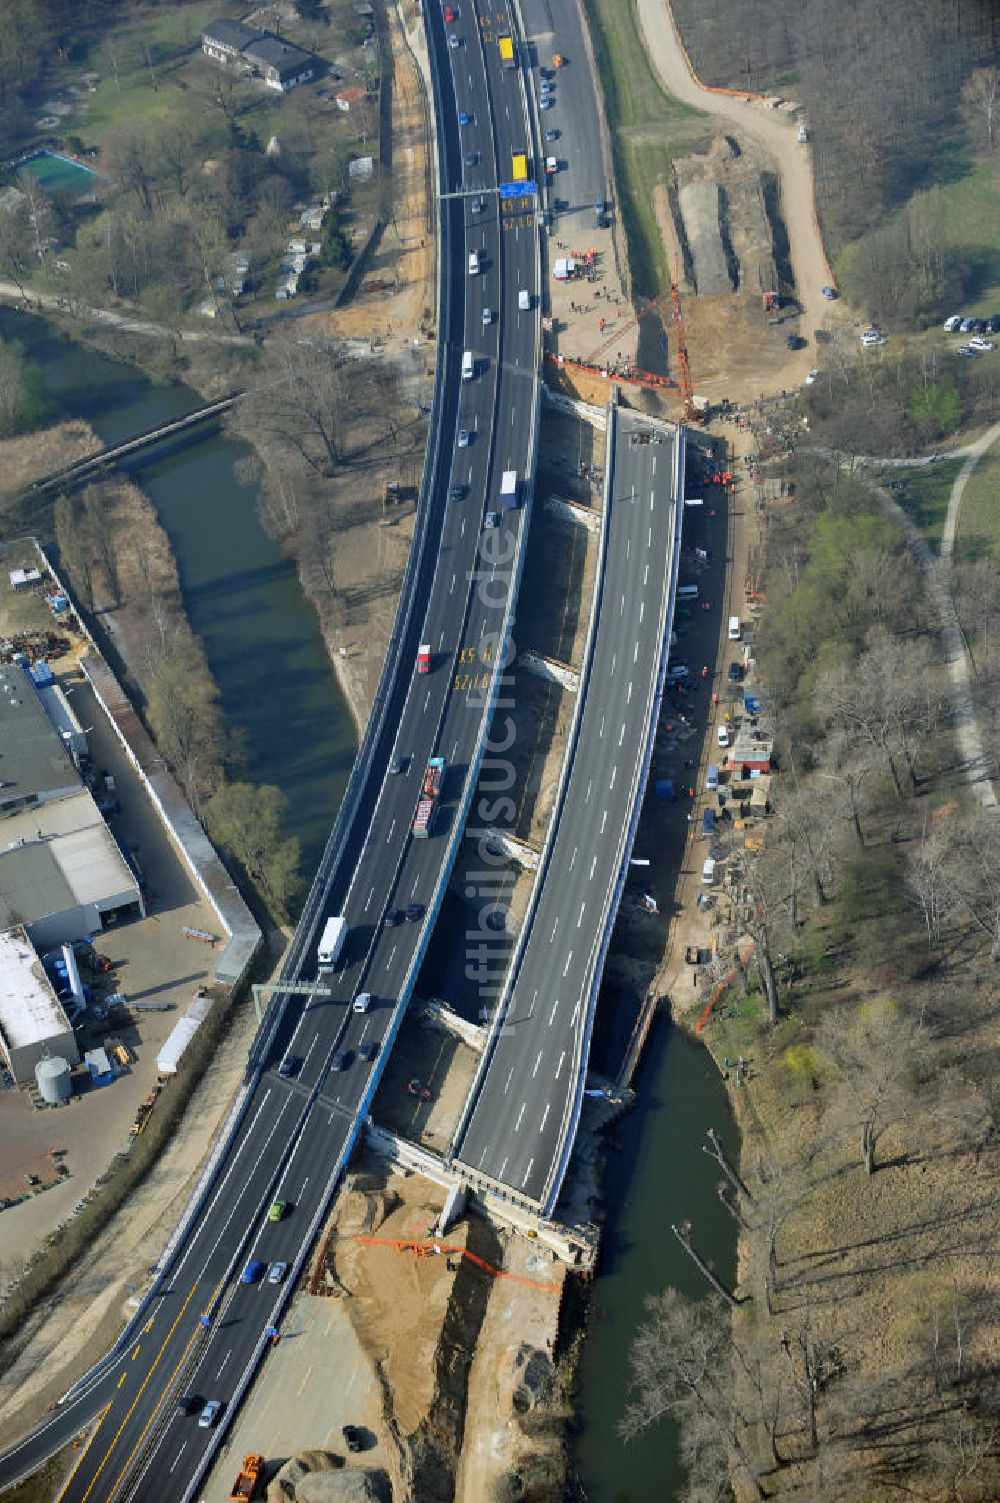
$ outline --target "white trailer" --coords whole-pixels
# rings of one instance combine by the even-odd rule
[[[334,916],[327,920],[318,946],[318,960],[320,967],[331,967],[335,966],[342,952],[348,929],[346,918],[342,916]]]
[[[500,505],[503,510],[517,508],[517,470],[505,470],[502,475],[500,491]]]

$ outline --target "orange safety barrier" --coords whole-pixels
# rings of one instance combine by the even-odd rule
[[[360,1244],[395,1247],[398,1251],[412,1251],[416,1256],[447,1255],[461,1255],[494,1276],[555,1293],[561,1292],[561,1285],[531,1278],[497,1268],[467,1248],[460,1245],[445,1244],[433,1240],[393,1239],[360,1234],[355,1238]]]
[[[716,987],[711,994],[701,1015],[696,1025],[696,1033],[700,1035],[709,1018],[712,1009],[716,1002],[737,976],[737,968],[734,968]]]

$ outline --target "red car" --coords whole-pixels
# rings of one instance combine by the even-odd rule
[[[443,18],[446,23],[453,23],[456,19],[456,13],[453,7],[445,5],[443,9]]]

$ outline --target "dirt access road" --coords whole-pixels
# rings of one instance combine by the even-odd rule
[[[802,310],[802,330],[809,335],[828,321],[834,305],[822,297],[821,286],[834,284],[816,215],[811,150],[796,141],[796,128],[787,113],[771,110],[759,102],[705,88],[694,76],[675,23],[669,0],[637,0],[637,9],[648,52],[664,89],[681,101],[728,123],[763,147],[773,160],[781,182],[781,207],[789,243],[789,257]],[[785,385],[799,382],[816,362],[816,349],[811,345],[790,355],[781,375]]]

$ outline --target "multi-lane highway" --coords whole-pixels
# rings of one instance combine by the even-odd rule
[[[592,655],[579,689],[584,698],[569,773],[536,881],[534,896],[499,1010],[489,1063],[455,1153],[460,1161],[499,1184],[510,1187],[547,1210],[557,1194],[572,1143],[585,1077],[594,1001],[634,833],[634,820],[648,768],[648,749],[661,694],[672,616],[680,541],[683,431],[675,436],[633,414],[619,414],[616,421],[615,461],[606,498],[606,559]]]
[[[421,500],[424,543],[396,639],[400,662],[385,683],[380,722],[366,748],[366,774],[335,834],[284,980],[314,979],[316,938],[327,916],[344,913],[350,927],[341,967],[325,977],[332,995],[281,1003],[264,1026],[245,1105],[227,1152],[124,1347],[114,1351],[41,1430],[0,1457],[0,1484],[22,1475],[97,1415],[99,1420],[62,1496],[70,1503],[164,1502],[192,1497],[226,1422],[265,1351],[292,1278],[311,1244],[378,1078],[422,957],[472,789],[519,577],[525,511],[505,512],[498,527],[484,528],[485,513],[497,509],[501,473],[516,469],[523,504],[530,496],[537,411],[539,289],[537,231],[532,213],[501,214],[496,184],[509,178],[511,155],[532,147],[521,76],[501,69],[498,51],[471,0],[463,0],[458,20],[446,27],[437,7],[424,8],[434,74],[442,176],[443,325],[449,333],[439,377],[441,458]],[[424,765],[432,753],[447,760],[442,816],[430,840],[414,841],[409,834]],[[222,1413],[209,1429],[176,1408],[179,1396],[220,1400]],[[250,1260],[290,1265],[286,1281],[242,1283],[241,1272]],[[417,641],[431,644],[432,670],[425,676],[414,673]],[[364,990],[374,999],[368,1012],[354,1013],[350,1001]],[[477,375],[461,379],[463,351],[472,351]],[[466,273],[471,248],[482,253],[478,275]],[[274,1201],[285,1202],[281,1220],[268,1219]],[[389,925],[386,915],[409,910],[410,918]],[[496,28],[504,14],[494,5],[488,18]],[[519,291],[529,291],[531,308],[519,308]],[[455,445],[459,428],[469,434],[468,446]]]

